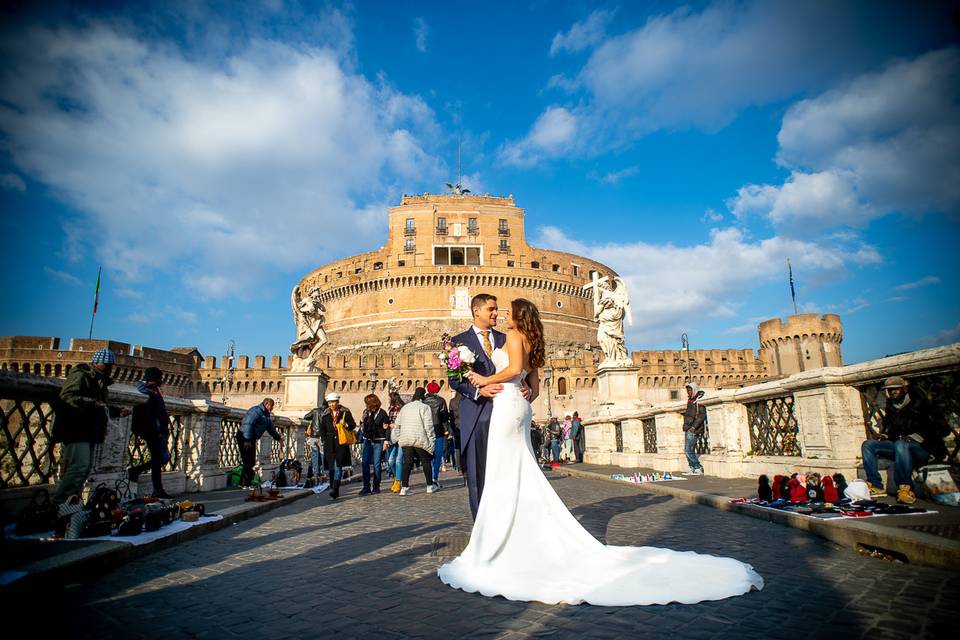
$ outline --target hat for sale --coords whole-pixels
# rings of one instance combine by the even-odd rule
[[[116,356],[111,350],[104,348],[95,352],[91,361],[94,364],[109,364],[111,365],[116,363]]]

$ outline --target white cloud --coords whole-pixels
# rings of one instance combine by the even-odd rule
[[[120,287],[116,289],[116,293],[120,296],[124,298],[133,299],[139,299],[143,298],[144,294],[142,291],[137,290],[127,287]]]
[[[421,52],[425,53],[427,49],[427,39],[429,31],[429,26],[421,16],[414,19],[413,28],[416,48]]]
[[[940,346],[957,342],[960,338],[960,322],[950,328],[945,329],[934,335],[926,336],[919,339],[918,343],[925,347],[931,347]]]
[[[0,175],[0,189],[11,190],[21,192],[21,193],[26,191],[26,184],[20,176],[14,173],[8,173]]]
[[[501,159],[508,164],[518,166],[531,166],[538,163],[543,157],[561,154],[572,143],[577,132],[577,119],[571,112],[562,107],[549,107],[536,121],[528,135],[519,141],[506,143],[501,149]]]
[[[724,219],[723,215],[711,208],[708,208],[704,213],[704,214],[701,218],[701,222],[708,223],[713,223],[720,222]]]
[[[616,13],[616,9],[612,10],[598,10],[591,13],[585,20],[574,23],[567,33],[557,33],[551,42],[550,55],[554,56],[563,52],[578,52],[597,44],[604,39],[606,27]]]
[[[640,168],[636,166],[632,166],[618,171],[609,173],[600,178],[600,182],[607,184],[616,185],[625,178],[638,174],[640,172]]]
[[[127,321],[136,324],[149,324],[152,320],[152,316],[148,314],[144,313],[131,313],[126,316]]]
[[[895,291],[905,291],[925,286],[938,284],[942,281],[939,277],[933,276],[927,276],[912,282],[902,284],[895,287]]]
[[[727,204],[738,218],[753,212],[766,215],[777,225],[814,229],[837,225],[861,226],[874,218],[896,212],[916,214],[935,212],[960,215],[960,66],[960,49],[950,48],[924,54],[913,60],[895,62],[879,72],[866,74],[822,95],[796,103],[785,114],[779,136],[778,162],[792,170],[784,185],[746,185]]]
[[[44,266],[44,271],[48,274],[68,284],[75,285],[83,284],[81,280],[72,274],[54,269],[48,266]]]
[[[698,10],[685,7],[649,18],[644,25],[618,35],[604,36],[604,26],[609,17],[600,11],[553,38],[550,54],[593,47],[587,63],[573,75],[553,75],[546,86],[573,94],[567,108],[580,122],[575,140],[544,157],[587,156],[630,145],[653,131],[695,128],[711,132],[728,125],[742,110],[758,105],[766,105],[816,91],[884,60],[889,51],[851,35],[864,33],[864,9],[856,4],[823,1],[734,3],[720,1]],[[880,38],[893,34],[893,27],[875,26],[869,36]],[[902,27],[912,20],[909,9],[902,9]],[[929,19],[933,10],[912,13]]]
[[[0,127],[5,149],[21,172],[47,184],[83,216],[70,229],[87,235],[84,242],[73,237],[68,245],[94,247],[104,264],[127,284],[144,279],[148,272],[176,265],[187,286],[203,298],[249,294],[267,273],[280,269],[304,268],[380,240],[382,226],[366,224],[365,208],[399,192],[413,192],[423,181],[440,182],[441,164],[420,141],[437,139],[437,127],[431,110],[419,97],[401,94],[380,78],[374,83],[355,73],[337,50],[254,40],[218,64],[187,57],[169,45],[155,45],[110,26],[95,23],[84,28],[29,29],[0,43],[5,64],[0,84]]]
[[[658,338],[676,335],[700,322],[705,316],[730,317],[749,298],[751,290],[785,278],[784,256],[791,256],[793,265],[809,274],[838,274],[851,267],[873,264],[879,258],[873,248],[842,243],[808,242],[779,236],[751,241],[739,228],[713,229],[708,242],[691,246],[659,245],[642,242],[589,245],[573,239],[556,227],[541,227],[535,242],[536,246],[567,251],[592,258],[610,266],[625,278],[634,306],[634,325],[628,329],[634,344],[648,344]]]

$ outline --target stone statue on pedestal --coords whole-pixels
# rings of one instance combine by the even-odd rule
[[[315,287],[308,292],[306,296],[301,296],[299,284],[293,288],[291,296],[291,307],[296,327],[296,340],[291,346],[291,356],[289,366],[290,372],[307,372],[316,370],[316,357],[319,350],[328,342],[323,326],[325,319],[325,308],[320,299],[320,287]]]
[[[632,314],[626,285],[622,278],[614,277],[611,282],[609,277],[598,278],[595,273],[593,281],[583,288],[593,288],[594,316],[598,324],[597,338],[605,359],[600,363],[600,367],[632,364],[625,345],[623,322],[625,317],[632,326]]]

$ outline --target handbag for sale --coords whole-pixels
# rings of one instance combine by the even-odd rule
[[[105,483],[100,483],[91,494],[87,503],[87,508],[91,513],[91,519],[98,522],[103,521],[110,521],[112,512],[119,504],[120,500],[116,490],[108,488]]]
[[[921,481],[923,490],[933,501],[943,505],[960,506],[960,469],[954,466],[945,464],[932,464],[920,468],[917,472]]]
[[[345,422],[342,417],[335,425],[338,436],[338,441],[340,445],[352,445],[357,443],[357,438],[353,431],[347,429]]]
[[[121,522],[117,529],[117,534],[121,536],[133,536],[138,535],[142,532],[144,523],[144,511],[141,509],[131,509]]]
[[[53,530],[56,524],[57,516],[57,508],[50,500],[48,492],[44,489],[40,489],[33,493],[30,503],[22,510],[18,516],[15,531],[16,535],[29,535]]]
[[[72,495],[58,507],[56,525],[54,529],[54,537],[76,538],[80,536],[89,514],[85,509],[83,503],[78,495]]]

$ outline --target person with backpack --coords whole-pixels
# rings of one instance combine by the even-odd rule
[[[444,452],[448,435],[449,413],[446,402],[439,394],[440,386],[434,379],[426,387],[426,394],[423,401],[431,410],[435,440],[432,463],[432,471],[434,482],[439,488],[439,478],[440,470],[443,463]]]
[[[170,419],[161,390],[162,380],[162,371],[155,367],[149,367],[144,372],[144,379],[138,383],[137,389],[148,397],[147,402],[133,408],[132,430],[135,435],[144,441],[149,452],[150,459],[142,464],[131,467],[128,472],[128,479],[132,485],[136,485],[140,474],[149,469],[153,488],[153,497],[168,499],[173,497],[164,490],[162,482],[162,468],[170,459],[168,444]]]
[[[99,349],[93,356],[90,364],[81,363],[71,368],[60,392],[51,429],[51,442],[62,444],[61,450],[66,462],[61,478],[53,495],[54,504],[60,504],[73,495],[81,495],[85,483],[93,468],[95,446],[104,441],[109,419],[107,400],[109,387],[113,381],[110,376],[117,357],[108,349]],[[124,408],[118,413],[122,418],[131,414],[130,409]]]
[[[706,418],[706,409],[700,405],[700,400],[705,393],[692,380],[685,385],[688,398],[687,406],[684,412],[683,430],[685,435],[685,453],[692,475],[703,475],[704,471],[696,451],[697,438],[704,431]]]

